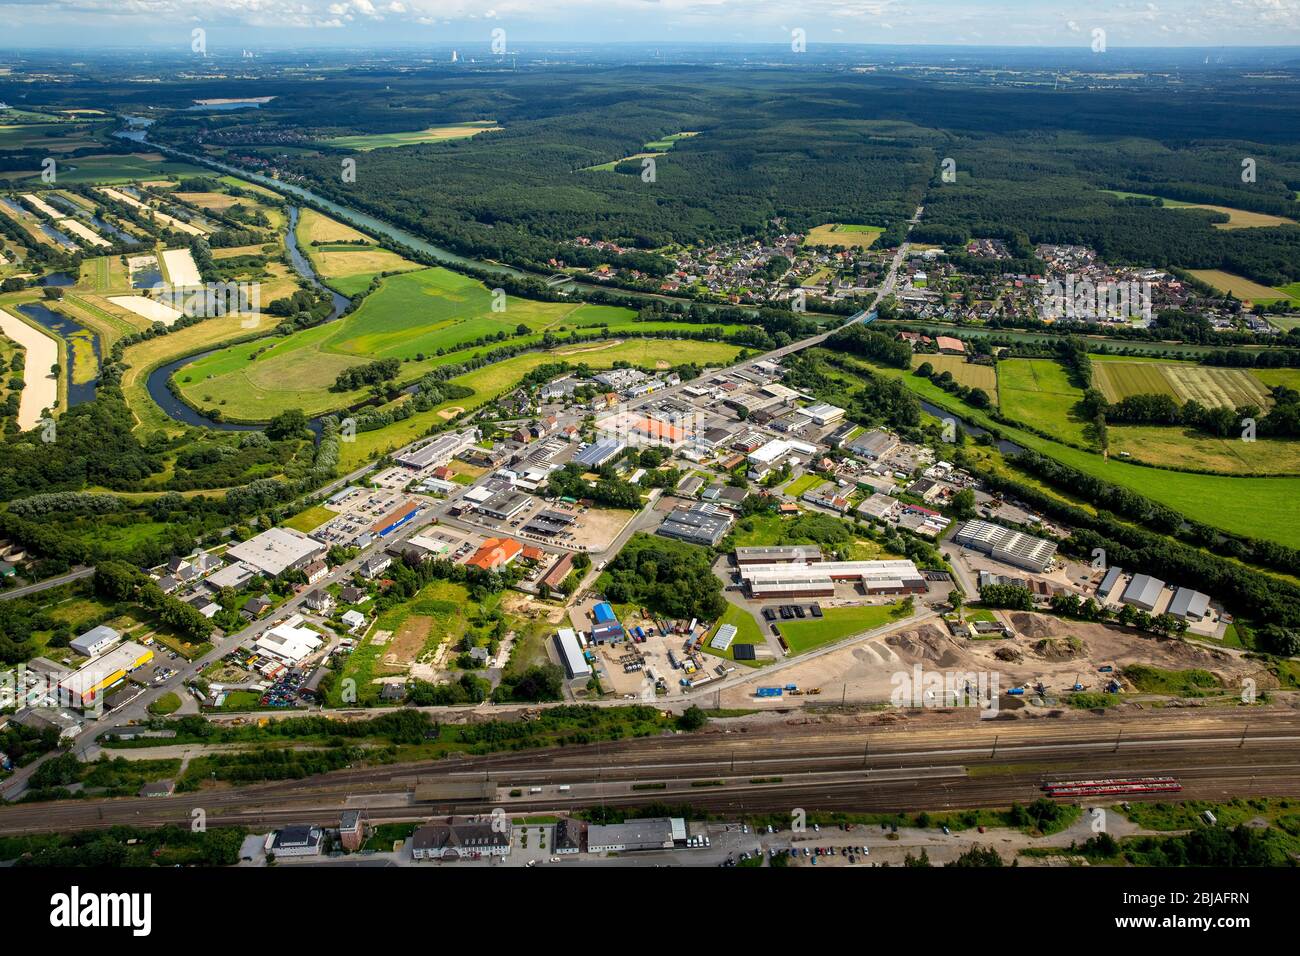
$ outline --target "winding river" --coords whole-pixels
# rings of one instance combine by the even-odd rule
[[[259,430],[264,426],[256,424],[216,421],[204,415],[174,395],[168,386],[169,379],[181,368],[222,350],[228,346],[219,346],[212,349],[182,357],[155,368],[146,378],[146,388],[152,400],[170,417],[182,424],[228,431],[248,431]],[[332,303],[332,310],[323,322],[334,322],[350,304],[349,299],[329,289],[320,281],[309,260],[298,246],[296,235],[299,212],[298,207],[290,207],[286,238],[286,245],[292,265],[299,274],[312,285],[329,293]],[[310,424],[313,431],[320,434],[320,419],[313,419]]]

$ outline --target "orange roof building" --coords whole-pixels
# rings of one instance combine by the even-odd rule
[[[466,562],[467,565],[488,570],[496,570],[507,565],[520,556],[523,550],[523,544],[512,538],[488,538]]]

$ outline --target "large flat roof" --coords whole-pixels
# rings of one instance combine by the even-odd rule
[[[326,549],[324,544],[299,532],[284,528],[271,528],[246,541],[232,546],[227,550],[227,556],[246,563],[267,574],[274,576]]]
[[[66,690],[83,697],[102,686],[107,680],[119,672],[129,671],[141,661],[152,657],[152,652],[147,648],[135,642],[126,642],[116,647],[97,658],[92,660],[63,680],[60,685]]]

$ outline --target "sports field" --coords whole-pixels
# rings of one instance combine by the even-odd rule
[[[1267,408],[1272,401],[1263,383],[1249,371],[1172,362],[1098,360],[1093,362],[1095,384],[1111,403],[1117,402],[1128,396],[1147,394],[1169,395],[1181,403],[1194,399],[1204,406],[1236,408],[1249,405]]]
[[[867,225],[830,223],[812,228],[802,242],[805,246],[839,246],[865,248],[872,246],[883,232],[883,228]]]
[[[1084,430],[1087,423],[1078,418],[1074,410],[1084,393],[1070,383],[1066,370],[1057,361],[1046,359],[1009,359],[998,363],[997,384],[1000,410],[1009,417],[1044,432],[1078,444],[1090,444]]]
[[[325,141],[328,145],[361,151],[403,146],[471,137],[483,132],[503,129],[493,121],[486,120],[450,124],[418,130],[378,134],[369,134],[335,137]]]

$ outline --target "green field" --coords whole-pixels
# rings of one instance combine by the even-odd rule
[[[994,403],[998,403],[999,371],[992,365],[979,364],[967,362],[963,356],[921,353],[913,356],[912,365],[914,369],[924,363],[930,363],[936,374],[948,371],[960,385],[984,390]]]
[[[809,490],[820,485],[826,481],[824,477],[813,472],[807,472],[792,481],[782,489],[785,494],[797,498]]]
[[[1291,504],[1300,496],[1300,477],[1242,477],[1181,472],[1139,465],[1077,449],[991,420],[987,415],[971,408],[930,383],[901,370],[866,363],[874,374],[899,378],[920,397],[976,425],[997,429],[1008,439],[1079,470],[1153,499],[1205,524],[1244,535],[1300,547],[1300,511]]]
[[[453,354],[478,338],[502,334],[513,344],[531,344],[541,339],[543,332],[630,324],[635,314],[622,308],[581,303],[550,303],[510,297],[503,312],[492,312],[492,294],[481,282],[439,267],[388,277],[357,311],[340,320],[274,340],[259,340],[225,349],[180,370],[175,378],[185,398],[200,408],[219,408],[227,418],[265,421],[286,407],[300,408],[310,415],[348,406],[367,397],[365,388],[342,394],[328,391],[339,373],[349,367],[389,356],[405,362],[400,378],[410,380],[432,368],[466,359],[470,353]],[[520,324],[530,329],[528,335],[515,335]]]
[[[1259,303],[1269,303],[1286,300],[1295,297],[1280,289],[1263,285],[1247,278],[1223,270],[1207,269],[1205,270],[1189,270],[1190,274],[1219,291],[1223,293],[1230,293],[1242,302]]]
[[[199,175],[207,173],[203,168],[186,163],[167,160],[159,153],[141,154],[111,154],[87,156],[57,161],[58,184],[111,184],[184,175]],[[39,170],[23,175],[11,174],[16,184],[39,182]]]
[[[1132,395],[1159,394],[1171,396],[1181,403],[1194,399],[1204,406],[1236,408],[1248,405],[1267,408],[1272,402],[1263,383],[1248,370],[1194,365],[1189,363],[1122,360],[1107,360],[1100,357],[1093,365],[1095,385],[1112,404]]]
[[[810,617],[806,619],[780,622],[778,626],[792,653],[798,654],[886,625],[899,616],[903,602],[896,602],[890,605],[825,608],[821,619]]]
[[[815,227],[809,231],[803,241],[804,246],[838,246],[868,248],[872,246],[883,232],[883,228],[864,224],[830,223]]]
[[[661,156],[670,150],[681,140],[698,135],[695,131],[684,131],[665,136],[660,139],[644,144],[641,151],[619,159],[587,167],[582,171],[595,171],[612,172],[618,164],[632,160]]]
[[[494,121],[484,120],[450,124],[418,130],[377,134],[368,134],[336,137],[323,141],[332,146],[362,151],[467,138],[486,131],[502,129]]]
[[[306,534],[335,517],[336,513],[321,505],[317,505],[308,508],[287,520],[282,522],[283,526]]]
[[[708,654],[751,667],[760,667],[768,663],[773,663],[774,659],[751,661],[735,661],[733,650],[736,644],[750,644],[760,647],[765,645],[765,639],[756,620],[751,613],[735,605],[728,603],[727,609],[705,638],[701,648]],[[725,652],[709,646],[709,642],[723,624],[731,624],[737,627],[737,633],[732,643]]]
[[[1073,410],[1082,398],[1082,391],[1070,383],[1065,368],[1056,361],[1044,359],[1009,359],[997,363],[997,384],[1000,410],[1006,415],[1029,426],[1080,444],[1090,444],[1084,432],[1085,423],[1078,418]]]

